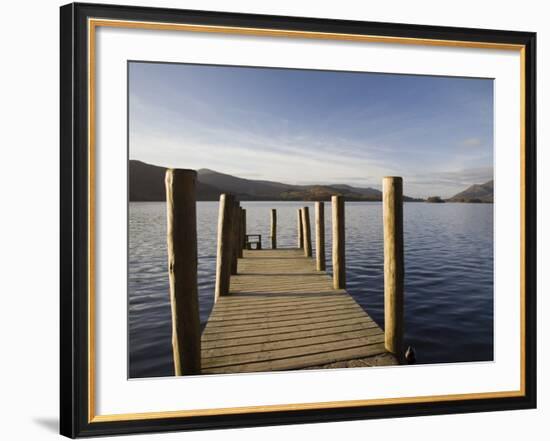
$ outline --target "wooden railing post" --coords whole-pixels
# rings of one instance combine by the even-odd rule
[[[305,257],[311,257],[312,255],[311,230],[310,225],[309,211],[309,207],[306,206],[302,208],[302,224],[303,232],[304,252]]]
[[[231,239],[232,247],[231,274],[233,275],[237,274],[238,265],[240,228],[239,229],[240,221],[240,206],[238,201],[234,200],[231,217],[232,219],[232,241]]]
[[[241,245],[243,249],[244,250],[246,246],[246,230],[247,232],[246,223],[246,209],[242,208],[241,209],[241,217],[242,237],[242,245]]]
[[[194,170],[168,169],[165,176],[167,219],[167,242],[169,277],[172,324],[172,343],[175,375],[186,375],[199,374],[201,370],[201,338],[197,278],[197,231],[196,208],[196,188],[197,174]]]
[[[271,209],[271,248],[276,250],[277,246],[277,213],[276,209]]]
[[[325,233],[324,210],[324,202],[315,202],[316,226],[316,266],[318,271],[323,271],[326,269],[325,252]]]
[[[385,346],[388,351],[396,355],[400,360],[403,356],[404,308],[404,261],[403,238],[403,183],[401,177],[384,177],[383,182],[383,215],[384,237],[384,303],[385,325]]]
[[[222,194],[220,197],[218,222],[217,245],[216,270],[215,296],[214,301],[216,302],[220,296],[229,294],[232,255],[232,213],[234,202],[233,196],[228,194]]]
[[[302,209],[300,208],[301,209],[297,209],[297,230],[298,238],[297,242],[298,244],[298,248],[302,249],[304,245],[303,240],[303,234],[302,213]]]
[[[346,286],[345,250],[345,217],[344,200],[342,196],[336,196],[332,196],[332,251],[333,273],[333,285],[335,289],[344,289]]]

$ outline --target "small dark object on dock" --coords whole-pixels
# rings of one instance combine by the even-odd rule
[[[416,362],[416,357],[414,349],[412,346],[409,346],[406,351],[405,354],[405,360],[407,364],[415,364]]]
[[[262,249],[262,236],[259,234],[246,234],[245,237],[245,247],[248,251],[253,249],[252,245],[255,245],[257,251]],[[258,238],[256,239],[251,239],[253,238]]]

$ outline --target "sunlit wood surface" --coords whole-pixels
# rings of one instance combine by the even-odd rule
[[[332,278],[324,271],[317,271],[315,259],[304,257],[303,249],[245,250],[243,258],[238,260],[238,275],[231,276],[230,293],[219,298],[213,309],[202,335],[202,373],[231,373],[288,370],[308,368],[347,360],[368,359],[373,362],[367,364],[396,364],[393,358],[388,356],[384,346],[384,333],[379,327],[345,290],[333,288]]]

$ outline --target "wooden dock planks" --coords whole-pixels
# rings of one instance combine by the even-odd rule
[[[231,277],[229,294],[220,297],[214,307],[202,335],[202,372],[211,374],[302,369],[348,360],[371,358],[375,360],[381,355],[387,355],[384,343],[384,333],[378,326],[344,289],[333,289],[332,279],[323,271],[317,271],[315,259],[304,256],[304,250],[290,249],[246,250],[238,263],[238,274]],[[388,365],[388,357],[384,357],[384,364]]]

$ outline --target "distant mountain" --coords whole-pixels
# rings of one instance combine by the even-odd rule
[[[282,192],[290,190],[293,186],[276,182],[253,180],[241,178],[207,169],[198,169],[198,181],[203,184],[206,184],[214,188],[219,189],[219,193],[232,193],[236,195],[242,200],[256,200],[260,199],[267,200],[271,200],[278,199]]]
[[[495,181],[491,180],[483,184],[475,184],[469,187],[465,190],[459,193],[448,199],[448,201],[453,202],[478,202],[493,203],[494,183]]]
[[[382,197],[381,191],[371,188],[363,188],[340,184],[336,185],[294,185],[262,180],[253,180],[241,178],[207,169],[198,169],[197,200],[202,201],[218,200],[221,193],[234,193],[239,200],[283,200],[296,201],[321,200],[328,201],[332,195],[342,195],[346,200],[355,201],[381,201]],[[152,165],[136,160],[129,160],[129,191],[130,201],[165,201],[164,177],[166,168]],[[416,199],[405,196],[404,201],[418,201]]]
[[[337,184],[330,187],[346,192],[358,193],[366,197],[372,198],[374,200],[381,200],[382,196],[382,192],[379,190],[371,188],[366,188],[354,187],[344,184]]]
[[[157,201],[166,199],[164,183],[165,169],[138,161],[131,160],[129,164],[129,201]]]
[[[165,183],[164,183],[166,168],[152,165],[136,160],[130,160],[129,165],[129,201],[166,201]],[[218,200],[222,192],[216,188],[204,183],[199,180],[197,187],[197,200],[209,201]]]

